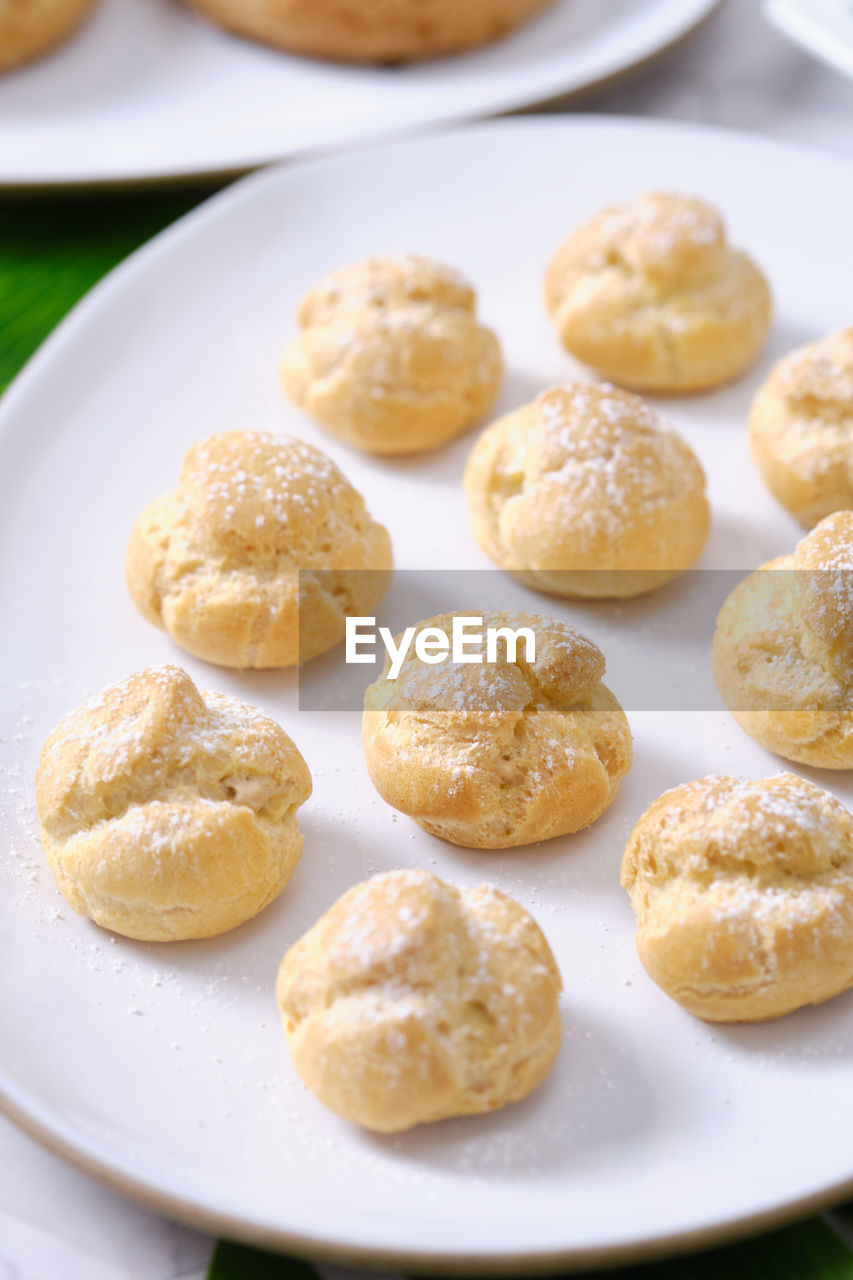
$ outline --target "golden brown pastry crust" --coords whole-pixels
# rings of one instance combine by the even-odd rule
[[[302,300],[298,312],[299,333],[286,350],[282,366],[283,385],[290,398],[336,436],[365,451],[378,454],[405,454],[434,448],[473,425],[491,405],[500,386],[503,359],[494,333],[477,322],[474,290],[456,271],[416,255],[370,259],[337,270],[319,281]]]
[[[772,300],[765,277],[749,256],[728,246],[724,224],[718,212],[703,200],[670,193],[651,192],[625,205],[605,207],[569,236],[550,263],[545,284],[546,306],[566,350],[610,380],[638,391],[677,392],[703,391],[737,377],[753,363],[763,345],[771,319]]]
[[[606,662],[597,647],[569,625],[533,613],[482,612],[484,627],[529,627],[536,632],[536,660],[530,665],[521,646],[515,662],[508,662],[505,648],[498,664],[426,666],[417,658],[413,646],[396,680],[389,680],[386,673],[366,690],[362,734],[367,769],[376,788],[386,802],[415,819],[427,832],[465,847],[498,849],[527,844],[580,830],[595,821],[609,806],[631,764],[631,736],[626,717],[614,695],[601,683]],[[454,614],[444,614],[420,624],[418,629],[436,625],[449,635]]]
[[[713,675],[723,701],[742,728],[760,744],[788,760],[822,768],[853,769],[853,512],[840,512],[821,521],[798,545],[793,554],[770,561],[741,582],[726,600],[719,614],[712,649]]]
[[[749,419],[749,439],[753,457],[772,495],[807,528],[840,509],[853,509],[853,326],[795,350],[778,362],[754,398]]]
[[[695,1015],[710,1021],[756,1021],[780,1016],[806,1004],[824,1001],[853,985],[853,820],[845,808],[827,792],[788,772],[751,783],[714,775],[665,792],[642,816],[629,839],[622,866],[622,884],[630,896],[638,921],[637,950],[647,973],[667,994]]]
[[[288,51],[326,59],[359,62],[402,62],[457,52],[498,39],[553,2],[550,0],[401,0],[190,0],[191,5],[206,17],[232,31]]]
[[[65,41],[88,16],[98,0],[0,0],[0,72],[35,59]]]
[[[527,1096],[545,1077],[560,1047],[561,1023],[558,1000],[562,982],[553,955],[536,923],[516,902],[490,885],[458,889],[423,871],[397,871],[373,877],[349,890],[282,959],[276,993],[294,1066],[308,1088],[329,1108],[350,1121],[381,1132],[393,1132],[445,1117],[488,1112]]]
[[[122,935],[153,942],[213,936],[251,918],[277,896],[293,874],[303,847],[295,813],[311,793],[311,777],[303,758],[283,729],[253,708],[221,693],[200,693],[184,670],[169,666],[140,671],[92,698],[62,720],[42,748],[36,779],[36,799],[44,850],[58,886],[75,911]]]
[[[300,441],[259,432],[232,431],[219,434],[191,447],[183,462],[177,487],[148,505],[135,525],[126,557],[126,579],[134,602],[148,621],[165,628],[176,643],[199,658],[231,668],[294,666],[330,649],[344,637],[346,614],[369,615],[388,588],[392,558],[388,530],[372,520],[361,497],[327,456]]]
[[[474,536],[484,552],[500,566],[537,590],[568,596],[627,597],[654,590],[693,564],[706,542],[710,518],[703,470],[689,446],[640,398],[609,385],[579,382],[551,388],[529,403],[491,425],[480,436],[468,460],[464,478]]]

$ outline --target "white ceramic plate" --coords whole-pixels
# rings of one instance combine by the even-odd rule
[[[751,567],[791,547],[800,533],[764,490],[748,459],[743,423],[751,395],[773,360],[795,344],[850,321],[846,261],[853,172],[838,160],[755,138],[662,125],[574,117],[566,121],[506,122],[255,176],[213,200],[118,269],[63,323],[8,394],[0,410],[0,579],[4,656],[0,686],[0,798],[6,850],[0,863],[2,1098],[11,1116],[74,1161],[178,1216],[228,1233],[310,1251],[375,1259],[571,1265],[627,1257],[729,1232],[829,1198],[853,1179],[853,1115],[849,1103],[853,994],[762,1027],[709,1027],[689,1017],[652,986],[635,959],[633,917],[617,878],[624,838],[641,811],[665,788],[712,771],[762,776],[781,767],[710,703],[704,712],[632,710],[637,762],[612,809],[588,833],[502,854],[470,853],[433,840],[377,799],[363,769],[357,713],[298,712],[296,672],[230,674],[186,658],[135,613],[123,587],[123,551],[137,511],[174,479],[182,451],[196,438],[233,426],[291,430],[329,450],[392,531],[398,566],[439,570],[424,597],[421,617],[460,603],[444,567],[487,568],[469,535],[459,479],[470,437],[427,457],[390,464],[369,460],[326,438],[281,396],[275,367],[299,294],[323,270],[374,251],[418,250],[462,267],[479,286],[483,314],[500,332],[510,364],[502,411],[573,372],[540,307],[544,262],[569,227],[602,204],[656,186],[706,194],[726,209],[735,241],[755,250],[775,284],[779,316],[761,365],[739,384],[709,396],[667,402],[666,410],[702,456],[716,518],[703,567]],[[390,1139],[360,1133],[326,1112],[296,1081],[278,1025],[272,987],[279,956],[346,887],[371,872],[400,865],[428,867],[460,883],[492,879],[534,911],[553,945],[565,977],[565,1043],[551,1078],[527,1102],[491,1116],[447,1122]],[[205,686],[237,693],[263,706],[291,732],[314,770],[315,795],[303,811],[304,859],[290,887],[258,920],[218,940],[170,946],[138,944],[106,935],[66,909],[46,872],[35,832],[31,778],[42,738],[85,694],[146,665],[178,660]],[[574,606],[527,593],[495,571],[489,581],[498,598],[574,619],[610,653],[616,693],[629,693],[616,659],[628,649],[644,663],[657,621],[684,622],[671,654],[705,664],[707,637],[695,635],[692,585],[626,606]],[[824,774],[819,781],[853,801],[849,777]]]
[[[853,5],[850,0],[765,0],[764,11],[768,19],[793,40],[835,68],[853,77]]]
[[[352,68],[286,56],[234,38],[203,22],[177,0],[102,0],[98,12],[77,38],[45,60],[0,78],[0,186],[117,182],[237,171],[318,148],[342,147],[358,140],[518,108],[589,87],[638,64],[683,37],[714,8],[717,0],[559,0],[554,7],[503,41],[469,54],[400,68]]]

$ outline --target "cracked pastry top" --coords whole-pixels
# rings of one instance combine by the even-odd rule
[[[392,556],[388,530],[371,519],[362,498],[327,456],[298,440],[255,431],[229,431],[192,446],[184,458],[176,487],[149,504],[135,524],[126,558],[126,581],[135,604],[149,621],[165,629],[179,646],[208,662],[239,668],[284,667],[307,661],[343,640],[347,615],[370,615],[389,585]]]
[[[809,1003],[822,1002],[853,985],[853,818],[831,794],[789,772],[756,781],[712,776],[677,787],[655,801],[637,823],[624,854],[621,877],[637,917],[637,950],[646,971],[664,992],[696,1016],[711,1021],[756,1021],[781,1016]]]
[[[296,746],[276,723],[231,696],[199,691],[181,668],[166,666],[139,671],[100,693],[66,716],[43,745],[36,777],[36,802],[43,846],[60,891],[76,912],[119,934],[149,942],[208,937],[229,930],[257,914],[285,887],[299,860],[303,843],[296,812],[312,792],[310,773]]]
[[[491,1111],[527,1096],[543,1079],[554,1061],[561,1039],[560,974],[547,942],[532,917],[510,897],[490,885],[459,889],[424,871],[397,871],[375,876],[347,891],[286,954],[279,969],[277,995],[293,1064],[308,1088],[328,1107],[349,1121],[384,1133],[443,1118]]]
[[[366,689],[362,733],[366,765],[374,786],[388,804],[411,817],[426,831],[459,846],[496,849],[518,846],[581,830],[591,824],[608,808],[631,764],[631,737],[627,719],[615,696],[601,683],[606,663],[598,647],[568,624],[534,614],[487,611],[482,614],[484,628],[531,628],[535,634],[535,660],[529,663],[523,643],[512,655],[504,642],[498,646],[498,662],[426,664],[411,649],[394,681],[385,673]],[[454,615],[445,613],[418,625],[418,630],[436,626],[449,635]]]
[[[807,528],[840,509],[853,509],[853,326],[794,350],[777,363],[755,397],[749,415],[749,439],[752,455],[772,495]]]
[[[469,458],[464,479],[473,533],[480,547],[496,563],[536,590],[567,596],[628,597],[656,589],[693,564],[706,542],[710,519],[703,469],[687,443],[640,398],[604,383],[577,382],[550,388],[531,402],[492,424],[481,434]]]
[[[761,745],[785,759],[820,768],[853,769],[853,512],[842,511],[826,518],[799,542],[793,554],[773,559],[739,583],[720,609],[712,647],[713,676],[723,701],[740,726]]]
[[[570,234],[549,264],[545,284],[546,307],[566,351],[608,379],[632,389],[661,392],[688,392],[708,389],[738,377],[754,362],[765,340],[771,318],[771,292],[761,271],[748,255],[729,246],[723,221],[717,210],[701,199],[652,191],[624,205],[606,207]]]
[[[23,0],[0,0],[0,72],[27,62],[41,56],[70,37],[95,7],[97,0]]]
[[[498,391],[502,375],[502,354],[495,334],[477,321],[474,290],[456,270],[415,255],[393,258],[371,258],[337,270],[318,282],[301,301],[297,317],[300,331],[285,351],[282,367],[283,385],[290,398],[336,436],[365,451],[378,454],[406,454],[434,448],[470,427],[487,411]]]
[[[440,0],[344,0],[188,0],[198,12],[234,33],[298,54],[344,62],[395,63],[454,53],[498,39],[549,5],[553,0]]]

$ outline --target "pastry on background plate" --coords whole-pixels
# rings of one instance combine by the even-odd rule
[[[548,266],[545,288],[547,308],[565,350],[613,382],[636,390],[677,393],[707,390],[738,377],[754,362],[766,338],[772,311],[771,293],[763,273],[748,255],[729,246],[723,221],[717,210],[701,198],[652,191],[627,204],[606,207],[569,235]]]
[[[389,668],[365,692],[362,738],[368,772],[381,797],[437,837],[470,848],[499,849],[523,845],[578,831],[590,825],[609,807],[631,765],[631,734],[625,714],[614,695],[602,683],[606,661],[597,646],[568,624],[535,614],[489,611],[470,615],[442,614],[417,625],[420,633],[434,628],[450,636],[454,617],[478,616],[487,644],[466,644],[468,662],[423,663],[412,645],[398,674],[392,680]],[[472,662],[470,656],[488,657],[488,628],[533,631],[535,655],[532,660],[523,636],[513,652],[501,639],[496,642],[495,661]]]
[[[364,62],[390,62],[409,61],[465,50],[500,38],[554,1],[550,0],[189,0],[201,14],[235,33],[296,53],[333,60]]]
[[[654,590],[691,566],[704,548],[710,521],[703,470],[689,445],[639,397],[605,384],[578,382],[550,388],[531,402],[495,422],[479,435],[463,475],[473,532],[480,547],[496,564],[536,590],[566,596],[593,597],[628,597]]]
[[[233,431],[215,435],[191,447],[185,456],[176,488],[151,502],[136,522],[126,555],[126,576],[130,593],[141,613],[190,653],[209,662],[237,668],[283,667],[302,663],[334,646],[344,637],[347,614],[369,615],[389,587],[392,556],[388,530],[371,519],[361,496],[326,455],[300,441],[263,432]]]
[[[69,38],[95,7],[97,0],[0,0],[0,72],[39,57]]]
[[[473,425],[491,405],[499,389],[503,370],[500,347],[494,333],[477,321],[474,290],[457,271],[416,255],[372,258],[342,268],[321,279],[302,299],[297,316],[300,332],[287,347],[282,366],[283,385],[290,398],[336,436],[371,454],[404,454],[432,449]]]
[[[713,675],[722,699],[740,726],[761,745],[785,759],[820,768],[853,769],[853,510],[828,516],[801,540],[792,554],[773,559],[738,584],[720,610],[712,647]]]
[[[797,349],[778,362],[754,399],[749,418],[749,439],[753,458],[773,496],[807,528],[840,509],[853,509],[853,326]]]
[[[310,770],[288,735],[274,722],[237,698],[199,690],[181,668],[165,666],[139,671],[93,697],[62,720],[43,746],[36,775],[36,800],[43,845],[59,889],[76,912],[117,933],[150,942],[208,937],[229,930],[254,916],[280,893],[298,865],[303,843],[296,812],[312,793]]]
[[[711,776],[679,786],[658,798],[641,817],[629,839],[622,865],[622,884],[629,894],[638,922],[637,949],[645,969],[664,992],[696,1016],[711,1021],[758,1021],[786,1014],[806,1004],[822,1002],[853,985],[853,818],[831,794],[789,772],[757,781]]]
[[[277,995],[293,1064],[307,1087],[329,1108],[346,1119],[379,1132],[394,1132],[443,1118],[491,1111],[525,1097],[542,1081],[552,1064],[561,1043],[560,974],[547,942],[532,917],[510,897],[490,885],[459,889],[424,871],[395,871],[373,877],[346,892],[285,955],[278,974]]]

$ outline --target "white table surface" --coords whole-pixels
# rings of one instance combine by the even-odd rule
[[[853,82],[802,52],[763,21],[758,0],[726,0],[705,26],[666,58],[617,87],[589,95],[582,106],[590,111],[643,115],[753,130],[808,144],[816,144],[853,157]],[[0,1280],[179,1280],[202,1280],[212,1248],[212,1240],[149,1213],[51,1157],[0,1117]]]

